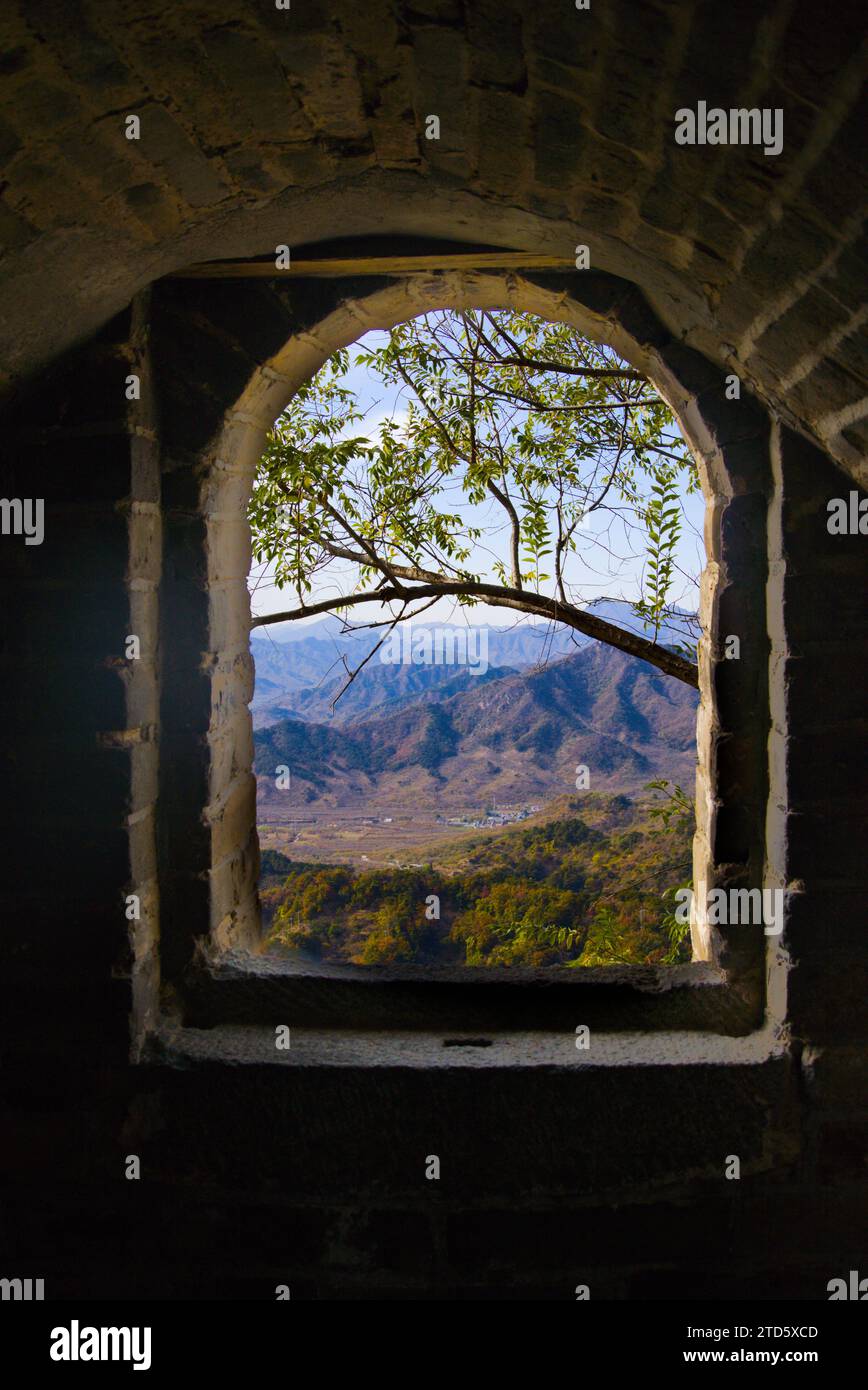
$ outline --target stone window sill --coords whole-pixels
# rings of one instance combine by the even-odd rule
[[[301,1030],[359,1033],[435,1033],[441,1036],[481,1037],[493,1032],[506,1036],[533,1033],[571,1038],[573,1053],[576,1027],[586,1025],[594,1032],[629,1036],[689,1032],[744,1039],[763,1028],[763,1012],[758,989],[734,985],[718,967],[699,963],[670,967],[615,967],[562,970],[389,967],[314,966],[280,958],[236,954],[189,972],[181,988],[179,1024],[198,1031],[226,1026],[273,1027],[281,1024]]]
[[[176,1028],[166,1024],[152,1040],[146,1060],[186,1069],[206,1066],[288,1067],[294,1070],[345,1069],[477,1070],[542,1068],[549,1071],[700,1066],[757,1066],[785,1055],[786,1045],[778,1030],[766,1027],[746,1037],[729,1038],[707,1033],[593,1034],[588,1050],[576,1049],[574,1036],[566,1032],[536,1031],[469,1035],[412,1030],[291,1029],[289,1050],[278,1050],[273,1029],[266,1026],[220,1026],[212,1029]]]

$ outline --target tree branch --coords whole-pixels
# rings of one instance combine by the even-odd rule
[[[540,371],[545,371],[578,377],[639,381],[647,380],[641,374],[631,370],[577,367],[555,362],[527,358],[522,355],[516,356],[503,356],[497,355],[497,364],[512,366]]]
[[[520,568],[520,521],[515,507],[508,495],[497,486],[493,479],[488,479],[488,488],[505,509],[511,518],[511,552],[513,587],[520,592],[522,588]]]
[[[620,628],[571,605],[535,592],[507,588],[499,585],[470,580],[420,584],[407,587],[398,585],[369,592],[324,600],[309,606],[252,619],[252,628],[284,621],[290,621],[368,602],[407,602],[411,600],[453,596],[479,597],[491,605],[544,616],[647,662],[665,673],[693,687],[698,688],[698,669],[696,665],[663,646]]]
[[[416,566],[404,566],[388,561],[382,561],[378,558],[376,566],[383,572],[387,579],[404,579],[435,584],[450,582],[448,576]],[[338,558],[350,560],[361,565],[372,564],[368,557],[338,546],[327,540],[324,544],[328,552]]]

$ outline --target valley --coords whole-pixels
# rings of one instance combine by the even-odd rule
[[[650,962],[683,958],[671,941],[666,895],[689,876],[690,830],[686,821],[667,837],[651,812],[648,784],[657,778],[693,791],[697,691],[612,647],[520,626],[487,637],[488,666],[474,673],[456,666],[368,663],[347,687],[348,674],[366,653],[355,633],[308,638],[256,654],[258,675],[254,741],[263,909],[273,948],[343,963],[593,964]],[[443,911],[429,918],[431,894]]]
[[[352,720],[308,721],[296,715],[259,728],[254,735],[261,841],[266,848],[303,850],[308,857],[334,862],[395,862],[435,834],[460,832],[462,822],[508,823],[577,788],[583,776],[588,790],[638,795],[652,778],[666,777],[692,788],[695,758],[696,691],[613,649],[592,643],[545,666],[516,671],[495,669],[455,692],[448,676],[424,698],[403,696],[377,704]],[[382,667],[376,672],[380,688],[401,688],[402,668]]]

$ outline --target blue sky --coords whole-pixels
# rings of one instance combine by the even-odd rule
[[[616,554],[607,554],[601,542],[606,521],[601,512],[589,517],[581,542],[582,555],[573,558],[570,576],[580,606],[599,598],[634,600],[640,593],[643,553],[628,555],[639,547],[635,538],[630,544],[624,532],[614,538],[611,548]],[[678,570],[669,601],[690,612],[698,607],[697,580],[705,559],[702,537],[704,502],[700,493],[682,499],[683,515],[682,532],[675,559]],[[345,380],[365,410],[372,435],[376,433],[379,420],[400,415],[406,400],[406,387],[387,387],[370,369],[354,364]],[[462,609],[452,600],[442,600],[426,612],[424,622],[484,622],[499,626],[535,621],[527,616],[480,604],[471,609]],[[508,535],[499,506],[495,501],[475,508],[463,500],[456,506],[471,523],[484,527],[487,555],[507,559]],[[280,590],[274,585],[270,567],[255,566],[250,577],[252,609],[257,617],[297,606],[291,590]],[[351,568],[337,565],[328,579],[320,576],[309,601],[321,600],[338,592],[347,592]],[[357,348],[369,349],[387,341],[388,334],[372,331],[349,350],[352,362]],[[354,621],[368,621],[387,616],[384,609],[367,605],[356,610]],[[278,639],[286,623],[266,629]],[[475,566],[480,572],[488,568],[484,560]],[[353,427],[353,435],[362,432],[360,426]]]

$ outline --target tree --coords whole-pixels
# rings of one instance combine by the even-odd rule
[[[359,431],[365,415],[345,381],[350,354],[340,351],[299,391],[270,435],[259,466],[250,508],[255,559],[272,566],[276,584],[295,591],[297,606],[253,621],[260,625],[375,604],[390,614],[365,625],[385,629],[378,646],[398,623],[419,615],[444,596],[468,608],[481,602],[548,618],[646,660],[667,674],[695,686],[698,672],[689,647],[675,649],[656,640],[667,617],[681,522],[680,493],[698,487],[695,464],[656,388],[607,349],[585,340],[573,328],[516,312],[443,312],[427,314],[392,329],[385,345],[355,354],[386,385],[404,392],[405,419],[384,419],[375,440]],[[642,592],[633,609],[654,634],[643,638],[581,608],[581,570],[634,545],[639,537],[645,552]],[[310,598],[324,578],[334,582],[331,596]],[[587,527],[594,512],[606,529]]]
[[[659,827],[666,835],[677,836],[692,833],[695,827],[695,804],[678,784],[670,784],[668,779],[655,779],[647,784],[648,789],[662,793],[664,800],[650,806],[650,816],[657,821]],[[692,875],[679,884],[669,887],[663,894],[664,909],[661,924],[668,937],[668,948],[662,959],[664,964],[676,964],[689,958],[688,949],[690,930],[689,923],[680,921],[677,909],[679,891],[692,888]]]

